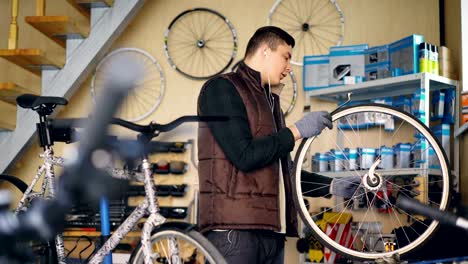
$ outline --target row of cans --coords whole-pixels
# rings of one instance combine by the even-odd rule
[[[335,172],[353,170],[361,170],[370,169],[378,157],[381,160],[376,168],[381,169],[410,168],[422,166],[427,160],[434,160],[434,154],[432,148],[428,149],[426,144],[420,140],[414,144],[408,143],[399,143],[391,147],[383,146],[379,148],[346,148],[342,150],[337,150],[333,149],[324,153],[315,153],[312,158],[312,172]],[[430,157],[426,158],[427,152]]]

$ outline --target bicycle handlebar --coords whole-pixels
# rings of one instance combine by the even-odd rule
[[[464,229],[468,231],[468,220],[458,216],[449,212],[443,211],[423,204],[415,199],[411,199],[401,195],[397,198],[396,205],[399,207],[411,213],[419,214],[438,221],[442,223],[447,224],[453,225]]]
[[[148,133],[152,134],[156,132],[166,132],[170,131],[174,129],[183,123],[190,122],[209,122],[228,121],[230,117],[224,116],[182,116],[166,124],[151,123],[147,125],[141,125],[128,121],[118,118],[111,118],[111,124],[118,125],[137,132],[144,133]],[[59,129],[78,128],[82,128],[84,123],[86,122],[87,118],[72,118],[68,119],[51,119],[50,122],[53,127]]]

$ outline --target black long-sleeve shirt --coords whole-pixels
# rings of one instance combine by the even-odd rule
[[[225,79],[220,77],[211,81],[205,91],[201,96],[199,105],[200,115],[223,115],[231,117],[228,122],[209,122],[208,125],[215,139],[223,150],[226,156],[238,169],[248,172],[265,166],[287,155],[293,150],[295,141],[292,132],[287,128],[282,128],[276,133],[263,137],[253,138],[249,125],[246,109],[241,97],[232,83]]]
[[[200,95],[199,102],[199,114],[203,116],[214,115],[221,115],[230,117],[229,121],[223,122],[209,122],[208,125],[215,139],[222,149],[227,157],[233,164],[238,169],[246,172],[261,168],[287,155],[293,150],[295,141],[294,136],[289,128],[282,128],[278,132],[263,137],[253,138],[249,125],[246,108],[241,97],[232,83],[223,78],[219,77],[210,82],[203,94]],[[331,178],[316,174],[303,171],[302,174],[307,183],[302,183],[302,190],[305,196],[323,196],[328,194],[328,188],[323,188],[324,184],[327,185],[331,183]]]

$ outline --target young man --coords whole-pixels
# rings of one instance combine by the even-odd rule
[[[199,226],[202,232],[206,232],[207,237],[220,251],[229,263],[283,263],[283,253],[285,236],[297,236],[297,221],[292,196],[290,171],[291,165],[289,154],[293,149],[296,140],[317,135],[326,127],[333,128],[328,112],[312,112],[307,114],[293,125],[286,127],[279,103],[279,97],[271,93],[271,86],[279,85],[281,80],[286,77],[291,70],[290,58],[295,42],[292,36],[280,28],[268,26],[258,29],[248,42],[244,61],[240,63],[236,72],[221,75],[206,82],[199,95],[198,104],[199,115],[225,115],[231,118],[226,122],[200,123],[198,134],[199,182],[200,183]]]

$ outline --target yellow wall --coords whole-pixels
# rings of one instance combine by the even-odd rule
[[[238,34],[239,52],[235,60],[242,58],[248,40],[256,28],[266,24],[268,13],[275,1],[271,0],[222,0],[216,1],[202,0],[194,1],[148,0],[136,18],[111,48],[134,47],[146,50],[160,62],[166,76],[166,92],[160,107],[147,119],[143,123],[153,120],[164,123],[179,116],[196,113],[196,99],[203,82],[190,80],[182,76],[170,67],[163,53],[163,37],[165,29],[176,15],[189,8],[198,7],[208,7],[218,11],[230,19]],[[355,0],[351,1],[339,0],[338,2],[344,14],[345,20],[345,34],[343,45],[352,44],[367,43],[371,46],[384,44],[414,33],[424,35],[427,42],[439,44],[438,0]],[[24,15],[34,13],[34,1],[21,1],[20,29],[20,47],[42,47],[51,52],[64,52],[57,45],[22,22]],[[71,99],[69,104],[59,116],[64,117],[78,117],[87,115],[91,108],[89,87],[90,83],[89,78]],[[18,80],[20,84],[40,88],[40,79],[0,59],[0,81]],[[21,157],[16,165],[10,172],[28,181],[40,162],[36,155],[41,150],[34,146]],[[296,66],[293,68],[298,78],[299,92],[298,101],[292,113],[286,120],[289,124],[301,117],[304,100],[302,90],[302,69]],[[0,48],[6,48],[7,38],[5,29],[8,25],[8,1],[0,1]],[[161,136],[161,139],[170,140],[196,138],[196,125],[185,125],[173,133]],[[47,13],[53,15],[66,13],[78,17],[78,12],[73,10],[62,0],[49,1]],[[298,263],[294,239],[289,239],[285,263]],[[333,109],[335,105],[313,100],[312,109]],[[184,181],[196,183],[196,170],[191,165],[189,172]],[[63,147],[57,145],[56,152],[61,155]]]

